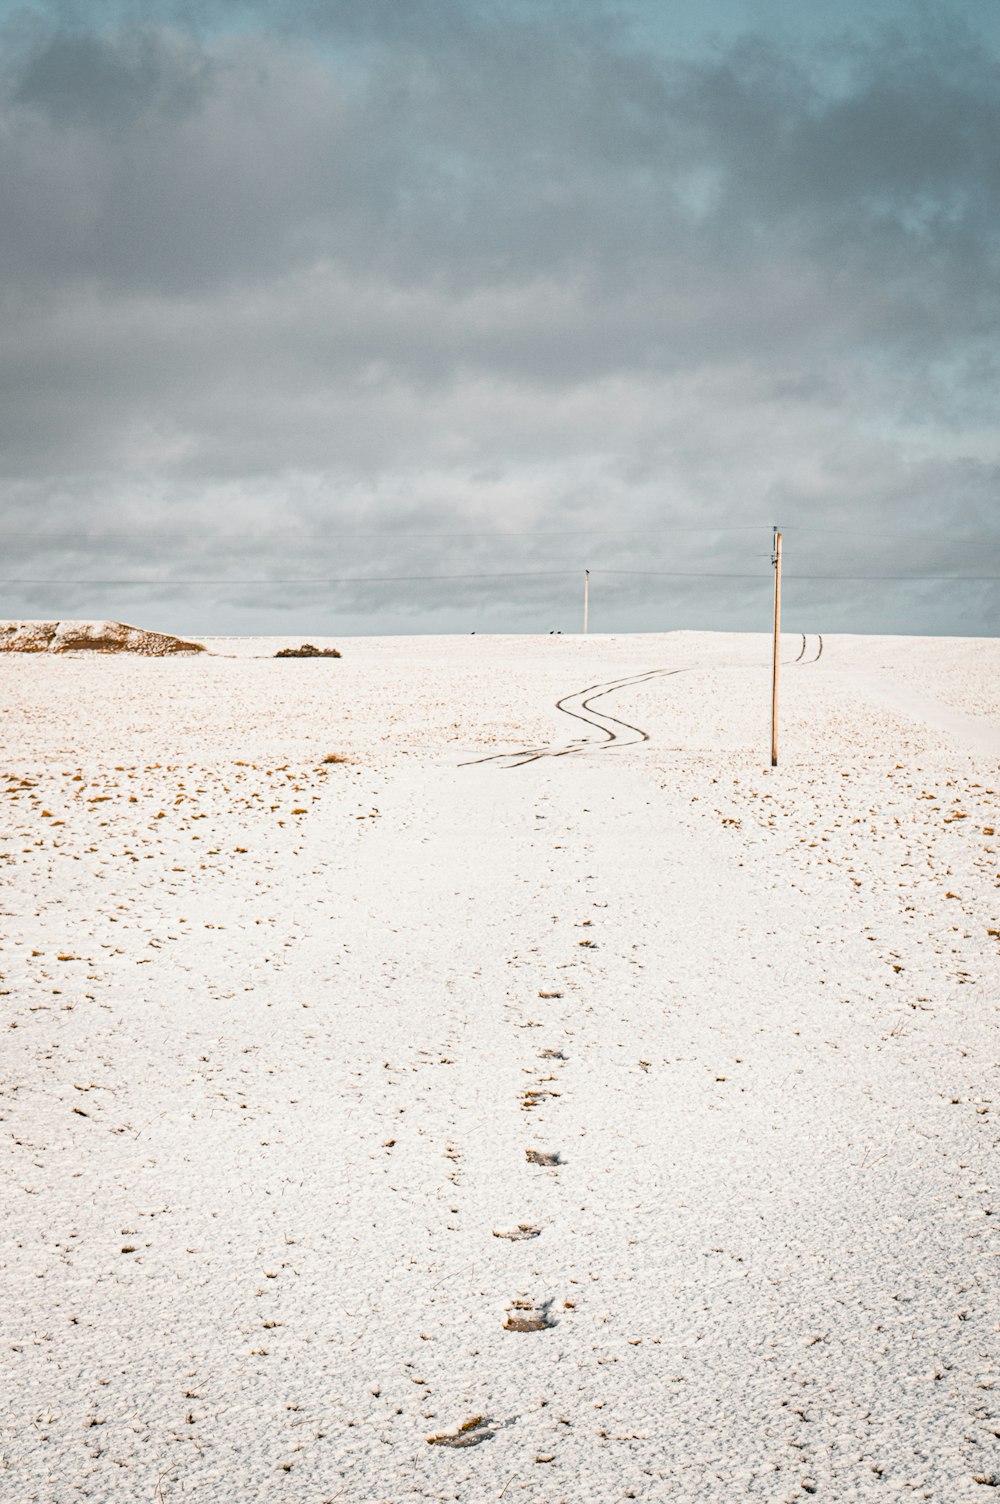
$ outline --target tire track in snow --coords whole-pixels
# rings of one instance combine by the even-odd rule
[[[603,742],[585,736],[567,744],[552,743],[493,754],[461,764],[468,767],[497,761],[508,767],[519,767],[546,757],[561,757],[589,750],[605,751],[614,746],[638,745],[650,739],[649,733],[641,728],[593,707],[593,701],[625,688],[645,683],[657,677],[666,677],[693,670],[698,664],[682,668],[649,670],[637,675],[597,684],[566,695],[556,702],[556,709],[601,733]]]
[[[703,668],[707,665],[687,665],[680,668],[669,669],[661,668],[594,685],[567,695],[556,701],[556,709],[603,734],[604,741],[600,742],[591,737],[583,737],[567,744],[552,743],[493,754],[458,764],[465,767],[497,762],[508,768],[520,767],[547,757],[560,757],[587,751],[606,751],[612,748],[639,745],[650,740],[650,733],[642,728],[594,708],[593,701],[623,689],[646,683],[656,678],[670,677]],[[823,650],[823,638],[819,636],[816,657],[805,661],[806,665],[817,662]],[[802,645],[797,658],[791,661],[797,665],[803,658],[807,641],[806,634],[802,634]]]

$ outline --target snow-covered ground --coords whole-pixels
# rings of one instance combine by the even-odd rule
[[[3,792],[3,1411],[0,1498],[13,1504],[382,1501],[830,1500],[985,1501],[1000,1478],[996,1089],[1000,984],[1000,643],[988,641],[841,638],[783,640],[781,767],[769,765],[769,640],[687,633],[617,637],[338,639],[342,661],[274,661],[271,639],[208,639],[211,654],[187,659],[5,657],[0,663]]]

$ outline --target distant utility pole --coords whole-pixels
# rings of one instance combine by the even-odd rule
[[[772,563],[774,568],[773,656],[772,677],[771,755],[771,766],[776,767],[778,763],[778,700],[781,588],[782,535],[776,526],[774,530]]]
[[[589,629],[589,577],[590,573],[589,568],[584,570],[584,593],[583,616],[583,631],[584,635],[588,635]]]

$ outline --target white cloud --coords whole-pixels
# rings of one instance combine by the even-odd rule
[[[731,526],[766,520],[912,532],[947,526],[957,539],[943,569],[984,569],[974,534],[989,522],[997,468],[995,438],[1000,85],[987,45],[960,33],[844,43],[836,74],[761,38],[696,59],[633,46],[596,6],[462,11],[463,23],[443,30],[444,6],[421,5],[408,14],[375,8],[362,36],[354,8],[327,10],[321,42],[298,31],[209,35],[148,24],[121,31],[23,29],[0,88],[0,250],[7,270],[0,308],[0,467],[10,524],[29,518],[35,534],[13,544],[11,572],[29,578],[188,576],[208,555],[241,579],[314,571],[402,574],[483,570],[499,550],[470,531],[608,529],[606,542],[508,539],[501,562],[530,569],[659,561],[690,569],[740,558],[739,535],[643,537],[656,524]],[[862,601],[870,629],[947,629],[955,603],[904,589]],[[351,601],[352,619],[375,627],[432,612],[433,590],[408,597],[364,586]],[[688,621],[740,625],[750,599],[709,584],[676,587]],[[460,608],[495,598],[514,624],[538,624],[529,583],[470,586]],[[625,625],[662,622],[662,585],[617,583]],[[801,535],[799,553],[850,573],[854,546]],[[995,596],[965,598],[961,629],[994,630]],[[250,620],[253,607],[197,606],[213,624]],[[294,618],[296,594],[267,594],[268,623]],[[64,593],[42,591],[11,609],[65,610]],[[346,545],[357,518],[384,539]],[[405,533],[456,533],[433,547]],[[122,615],[110,586],[99,609]],[[846,617],[831,598],[827,629]],[[92,538],[72,543],[84,517]]]

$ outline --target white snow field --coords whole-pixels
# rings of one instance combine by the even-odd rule
[[[1000,917],[1000,644],[994,640],[831,638],[783,639],[781,766],[769,769],[770,642],[766,637],[681,633],[614,637],[336,639],[342,660],[274,661],[275,639],[205,639],[210,652],[190,658],[6,655],[0,662],[3,757],[3,1406],[0,1499],[16,1504],[222,1504],[695,1501],[906,1500],[987,1504],[1000,1482],[997,1091]]]

